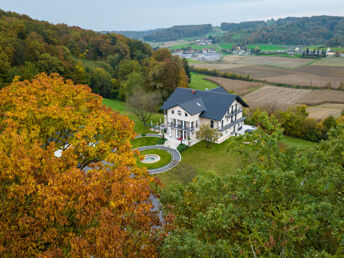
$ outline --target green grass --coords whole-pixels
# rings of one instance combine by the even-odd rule
[[[204,175],[211,171],[221,176],[236,172],[240,165],[240,159],[236,154],[231,152],[228,148],[228,141],[221,144],[210,144],[210,148],[206,148],[205,142],[201,142],[185,150],[181,153],[182,157],[181,161],[176,168],[161,174],[157,175],[160,180],[166,185],[168,185],[173,182],[181,182],[183,178],[189,177],[189,181],[195,176],[200,175]],[[196,174],[191,174],[194,172]]]
[[[218,87],[218,85],[214,83],[204,79],[204,78],[209,76],[200,74],[197,73],[191,72],[191,83],[189,84],[189,88],[200,90],[205,90],[206,88],[211,89]]]
[[[156,145],[159,138],[155,137],[140,137],[142,138],[137,138],[132,141],[132,148],[136,148],[144,146],[147,146]]]
[[[274,50],[284,50],[289,46],[284,45],[270,44],[253,44],[245,46],[249,49],[251,49],[257,47],[261,50],[263,51]]]
[[[193,177],[200,175],[204,175],[210,172],[212,172],[220,176],[236,173],[240,167],[241,161],[239,156],[228,148],[230,139],[221,144],[211,144],[209,149],[206,148],[205,142],[201,142],[185,150],[181,153],[182,159],[180,163],[176,168],[156,176],[166,185],[169,185],[174,182],[183,182],[183,180],[191,181]],[[315,143],[301,139],[285,136],[284,135],[282,141],[286,146],[300,148],[313,148],[318,143]]]
[[[148,169],[154,169],[162,167],[168,164],[171,160],[171,154],[168,152],[164,150],[156,149],[152,149],[150,150],[141,151],[140,153],[141,155],[154,154],[160,156],[160,160],[157,162],[150,164],[146,164],[142,163],[139,159],[137,159],[137,163],[138,167],[145,167]]]
[[[233,47],[233,43],[223,43],[225,44],[220,44],[220,47],[224,49],[232,49]]]
[[[130,109],[126,103],[118,100],[115,100],[103,98],[103,104],[112,108],[116,113],[117,110],[120,114],[128,116],[130,120],[134,121],[135,125],[135,132],[139,134],[146,133],[155,133],[151,131],[149,129],[150,123],[150,121],[148,123],[149,125],[146,127],[144,127],[143,122],[138,119],[134,112],[130,110]],[[152,121],[155,126],[158,121],[160,124],[160,118],[162,122],[163,120],[163,115],[161,114],[157,113],[153,114],[150,120],[153,120]]]
[[[288,136],[284,136],[281,142],[287,145],[287,146],[299,148],[313,148],[315,147],[317,143],[305,140],[298,138]]]

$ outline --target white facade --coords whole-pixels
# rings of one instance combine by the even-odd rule
[[[221,120],[214,120],[206,118],[200,117],[201,113],[196,114],[192,115],[178,105],[167,110],[165,110],[164,117],[164,127],[167,128],[167,137],[174,140],[182,140],[186,143],[194,144],[198,142],[196,137],[196,133],[199,129],[200,125],[204,124],[208,124],[211,128],[215,128],[219,131],[221,136],[216,143],[221,143],[226,140],[230,137],[236,135],[239,130],[241,130],[244,123],[243,110],[243,105],[236,100],[234,101]]]

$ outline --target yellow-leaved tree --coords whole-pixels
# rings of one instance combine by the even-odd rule
[[[133,123],[126,117],[114,112],[102,105],[102,98],[92,93],[87,85],[75,85],[69,80],[65,81],[55,73],[50,76],[39,74],[31,82],[14,80],[12,84],[0,90],[0,237],[0,256],[90,256],[103,257],[134,256],[154,256],[156,252],[156,233],[152,229],[159,225],[157,214],[152,211],[152,205],[148,198],[152,195],[149,185],[153,182],[146,170],[137,167],[135,155],[131,149],[130,141],[134,138]]]

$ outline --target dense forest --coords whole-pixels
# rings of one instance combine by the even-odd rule
[[[185,63],[178,57],[173,57],[168,50],[161,50],[153,51],[149,45],[137,40],[132,40],[120,35],[112,33],[105,34],[83,29],[76,27],[70,27],[64,24],[53,25],[47,22],[35,20],[25,15],[0,10],[0,88],[8,84],[18,75],[22,79],[31,79],[37,74],[43,72],[48,74],[58,73],[65,78],[71,79],[76,83],[88,84],[94,92],[106,97],[126,99],[129,87],[139,86],[148,91],[158,90],[165,99],[177,86],[186,87],[188,80],[184,68]]]
[[[236,42],[244,44],[259,43],[287,44],[290,45],[308,45],[325,44],[329,46],[344,46],[344,17],[328,16],[315,16],[311,17],[301,17],[303,18],[290,17],[276,20],[244,22],[240,23],[221,23],[221,29],[227,31],[222,38],[222,41],[229,42]]]
[[[192,25],[174,26],[170,28],[159,31],[145,37],[144,36],[144,40],[149,41],[166,41],[182,39],[182,38],[200,36],[210,32],[212,32],[213,28],[211,24],[205,24],[203,25]]]

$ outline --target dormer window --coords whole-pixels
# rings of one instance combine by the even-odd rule
[[[178,115],[181,115],[181,111],[179,110],[177,111]]]
[[[185,117],[189,116],[188,115],[185,111]]]
[[[172,110],[171,113],[174,114],[174,110]]]

